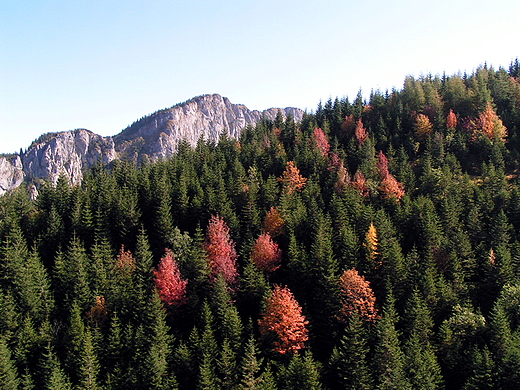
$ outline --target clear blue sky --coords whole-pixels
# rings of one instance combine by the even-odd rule
[[[509,65],[520,53],[519,28],[520,0],[431,0],[323,0],[319,1],[175,0],[88,0],[0,0],[0,152],[13,152],[29,146],[30,142],[45,132],[85,128],[102,135],[114,135],[138,118],[201,94],[218,93],[251,109],[294,106],[313,111],[320,100],[347,96],[353,99],[360,88],[367,94],[373,89],[401,88],[405,75],[438,74],[472,70],[485,61],[496,68]]]

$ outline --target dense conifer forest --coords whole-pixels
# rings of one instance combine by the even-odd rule
[[[281,116],[245,129],[239,141],[223,135],[217,145],[200,140],[195,149],[182,142],[176,155],[168,160],[135,165],[124,160],[90,170],[80,186],[71,186],[65,177],[41,187],[34,201],[22,187],[0,198],[0,388],[5,389],[466,389],[517,389],[520,382],[520,110],[520,67],[517,59],[507,70],[482,66],[469,75],[407,77],[401,90],[371,93],[369,99],[330,99],[298,122]]]

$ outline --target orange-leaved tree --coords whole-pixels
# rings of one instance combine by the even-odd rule
[[[288,161],[287,164],[286,169],[283,174],[278,180],[284,184],[284,191],[286,191],[290,194],[297,191],[297,192],[302,191],[305,187],[308,178],[304,178],[300,173],[300,170],[296,167],[293,161]]]
[[[378,254],[378,237],[377,230],[374,224],[371,223],[365,237],[365,241],[363,245],[366,249],[368,258],[376,267],[380,265],[380,262],[377,261]]]
[[[387,198],[396,198],[394,199],[399,200],[404,196],[405,192],[403,184],[398,181],[389,171],[388,164],[388,160],[384,153],[380,150],[378,157],[377,168],[379,176],[381,180],[381,184],[379,188],[383,195]]]
[[[154,270],[154,277],[155,285],[161,301],[170,306],[180,306],[186,302],[186,290],[188,281],[182,278],[178,265],[171,250],[167,249],[165,255],[160,262],[157,270]]]
[[[308,322],[302,314],[302,309],[294,297],[291,291],[286,287],[275,286],[273,293],[266,301],[266,307],[262,317],[259,321],[260,334],[264,340],[271,344],[273,350],[281,354],[286,354],[290,352],[295,352],[303,348],[308,338],[308,331],[306,327]]]
[[[368,134],[366,129],[364,126],[361,118],[359,118],[356,124],[355,133],[355,135],[356,139],[360,145],[364,144],[368,138]]]
[[[361,319],[367,322],[373,322],[378,318],[377,310],[375,306],[376,299],[373,291],[370,286],[369,282],[354,268],[344,272],[340,278],[341,300],[342,304],[339,317],[343,322],[357,313]]]
[[[491,104],[488,101],[486,108],[479,116],[478,122],[481,130],[489,139],[493,141],[495,137],[504,140],[507,136],[508,132],[502,121],[495,112]]]
[[[283,234],[284,226],[285,222],[282,217],[280,212],[276,207],[272,206],[269,211],[268,211],[264,220],[263,225],[262,231],[271,235],[271,237],[275,237]]]
[[[426,114],[418,113],[415,119],[414,127],[415,129],[415,133],[419,140],[423,140],[427,138],[433,131],[433,126],[428,116],[424,115]]]
[[[456,114],[454,113],[452,109],[450,109],[450,111],[446,119],[446,127],[449,129],[454,129],[457,127],[458,121]]]
[[[362,196],[367,197],[369,196],[370,192],[369,188],[367,184],[367,180],[364,174],[359,170],[357,170],[353,177],[352,184],[353,188],[360,192]]]
[[[277,243],[273,241],[270,235],[266,233],[262,233],[257,239],[253,247],[251,254],[252,259],[254,264],[260,269],[265,272],[273,272],[279,268],[281,264],[281,260],[282,252]]]
[[[238,257],[235,248],[235,244],[230,237],[229,228],[223,218],[217,215],[212,215],[208,224],[204,246],[208,256],[212,279],[215,279],[217,275],[222,274],[226,282],[230,285],[234,284],[238,275],[236,263]]]

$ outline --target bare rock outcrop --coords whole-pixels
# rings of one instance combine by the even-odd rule
[[[45,134],[37,140],[33,142],[27,152],[22,155],[23,169],[27,178],[51,180],[54,184],[62,172],[70,179],[72,184],[79,184],[83,177],[83,171],[97,163],[107,164],[117,157],[112,137],[102,137],[88,130],[80,129],[71,131]]]
[[[199,96],[171,108],[159,111],[138,121],[114,137],[118,153],[130,159],[135,160],[137,156],[145,154],[153,160],[167,157],[176,152],[179,142],[183,139],[194,147],[201,136],[206,140],[217,142],[221,134],[226,133],[233,138],[239,138],[242,130],[247,126],[255,124],[264,118],[274,120],[280,111],[284,118],[291,114],[297,122],[302,119],[304,113],[301,109],[291,108],[279,109],[273,108],[262,112],[255,110],[251,111],[246,106],[238,104],[232,104],[228,98],[215,94]]]
[[[0,156],[0,195],[2,195],[9,190],[18,187],[23,181],[25,177],[23,170],[22,161],[19,155],[14,155],[12,156]]]
[[[97,163],[107,164],[116,159],[125,159],[138,162],[144,159],[155,160],[169,157],[177,151],[179,142],[185,140],[194,147],[201,137],[205,140],[217,142],[222,134],[226,133],[233,138],[239,138],[242,130],[247,126],[256,124],[263,119],[274,120],[280,114],[285,118],[290,115],[298,122],[302,119],[304,112],[298,108],[272,109],[263,111],[249,110],[245,105],[233,104],[227,98],[214,94],[200,96],[167,109],[161,110],[139,120],[115,136],[111,137],[103,137],[85,129],[45,134],[32,143],[26,151],[17,155],[0,155],[0,195],[20,185],[24,181],[38,185],[43,180],[49,180],[54,184],[62,173],[66,175],[72,184],[79,184],[83,178],[84,171]]]

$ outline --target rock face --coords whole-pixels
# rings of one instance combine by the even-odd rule
[[[280,112],[284,118],[290,115],[298,122],[302,119],[304,112],[298,108],[270,109],[262,112],[249,110],[246,106],[231,103],[227,98],[214,94],[197,97],[168,109],[162,110],[139,120],[114,137],[103,137],[85,129],[45,134],[31,144],[27,151],[19,155],[0,156],[0,195],[11,189],[16,188],[25,181],[35,183],[45,179],[55,183],[62,172],[68,176],[72,184],[80,184],[84,170],[100,162],[105,165],[116,159],[122,158],[134,161],[139,161],[144,158],[156,160],[170,156],[176,152],[179,142],[185,140],[194,147],[201,137],[206,140],[217,142],[221,134],[225,133],[234,138],[238,138],[243,128],[252,125],[265,118],[273,121]]]
[[[88,167],[92,166],[98,162],[105,164],[117,158],[114,143],[112,137],[102,137],[88,130],[82,129],[58,133],[53,133],[47,134],[34,141],[28,151],[22,155],[23,170],[27,177],[31,177],[51,180],[54,184],[62,172],[68,176],[72,184],[79,184],[83,177],[83,170]]]
[[[13,156],[0,156],[0,195],[2,195],[7,191],[11,189],[19,186],[23,181],[25,177],[23,170],[22,163],[20,156],[17,155]]]
[[[216,94],[197,97],[169,109],[159,111],[138,121],[114,137],[118,154],[134,160],[139,155],[146,155],[153,160],[167,157],[176,152],[179,141],[185,140],[194,147],[201,136],[206,140],[217,142],[221,134],[225,132],[233,138],[238,138],[243,128],[258,122],[263,118],[274,120],[280,110],[284,117],[291,114],[297,122],[302,119],[303,111],[295,108],[271,109],[262,112],[249,110],[246,106],[231,103],[228,99]]]

